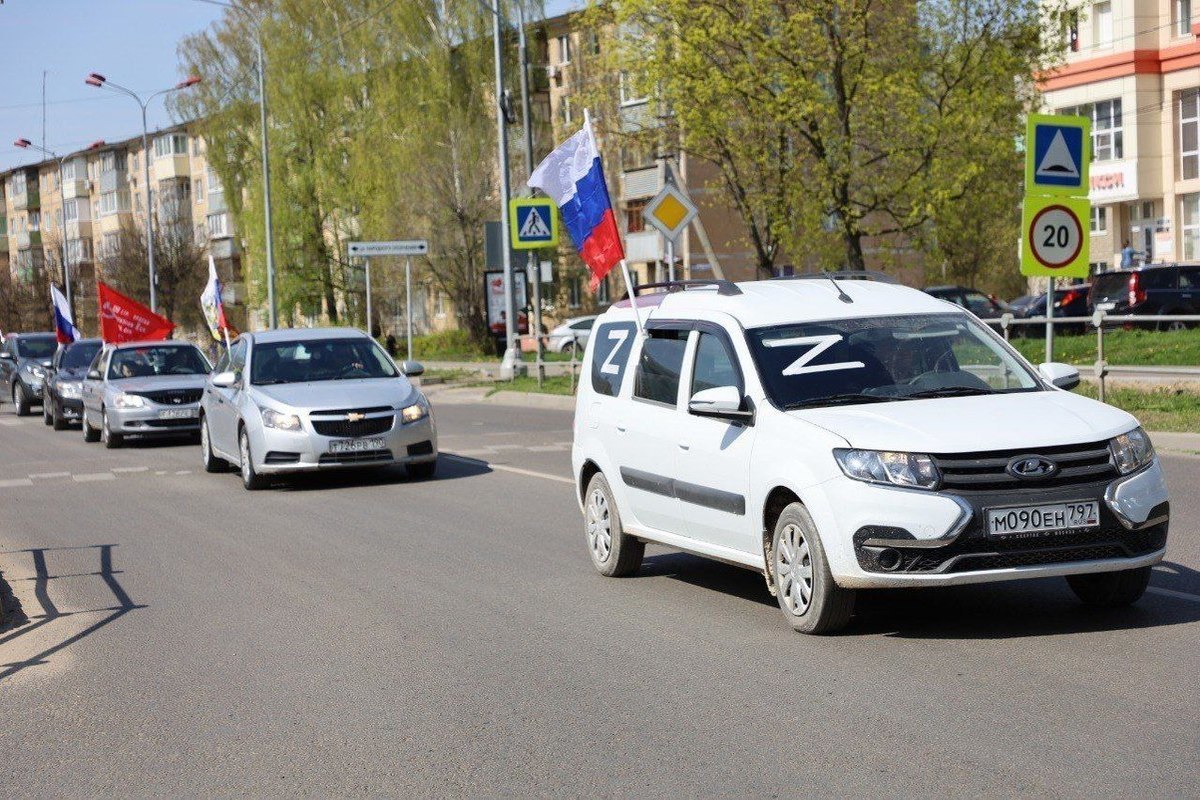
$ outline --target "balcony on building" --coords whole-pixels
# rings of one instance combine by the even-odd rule
[[[154,174],[157,180],[161,181],[178,178],[186,178],[190,180],[191,171],[188,147],[188,137],[184,133],[162,134],[154,139]]]
[[[100,168],[99,189],[101,194],[125,190],[128,186],[128,151],[122,148],[105,151],[100,158]]]
[[[38,172],[35,168],[27,170],[18,170],[13,173],[10,185],[10,191],[13,208],[16,211],[36,210],[40,208],[40,198]]]
[[[34,230],[26,230],[14,234],[14,242],[18,251],[25,250],[35,247],[40,247],[42,243],[42,236],[40,231]]]
[[[69,200],[80,198],[88,198],[91,187],[88,178],[86,160],[82,157],[77,157],[64,161],[61,176],[61,183],[62,199]]]

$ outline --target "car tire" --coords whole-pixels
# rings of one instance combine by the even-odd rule
[[[107,449],[117,449],[123,446],[124,438],[121,434],[112,433],[106,411],[102,410],[100,436],[101,441]]]
[[[643,559],[645,546],[644,542],[624,532],[616,502],[605,476],[598,472],[589,481],[585,494],[584,514],[585,530],[585,543],[594,566],[599,573],[608,577],[624,577],[636,574]]]
[[[100,431],[91,426],[85,410],[82,415],[82,431],[84,441],[88,443],[97,443],[100,439]]]
[[[51,410],[52,426],[55,431],[62,431],[68,429],[68,422],[60,412],[58,405],[50,402]]]
[[[1141,598],[1147,588],[1151,573],[1151,566],[1110,572],[1066,576],[1067,583],[1083,604],[1100,607],[1116,607],[1129,605]]]
[[[202,418],[199,436],[199,443],[201,448],[204,471],[208,473],[221,473],[227,471],[230,466],[228,462],[213,453],[211,445],[207,418]]]
[[[413,463],[406,465],[406,473],[409,478],[415,480],[430,480],[435,476],[437,467],[437,460],[427,462]]]
[[[31,401],[23,384],[18,380],[15,384],[13,391],[13,400],[16,415],[20,417],[30,416]]]
[[[815,525],[806,508],[797,502],[785,507],[776,522],[772,539],[770,562],[778,603],[788,621],[796,631],[809,634],[831,633],[845,627],[853,613],[856,592],[838,586],[832,575]]]
[[[247,431],[243,427],[239,432],[239,451],[240,461],[239,468],[244,488],[249,491],[260,490],[266,486],[266,480],[258,474],[254,468]]]

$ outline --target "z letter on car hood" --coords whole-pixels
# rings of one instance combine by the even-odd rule
[[[1125,412],[1072,393],[1060,391],[1039,391],[1024,393],[903,401],[849,407],[821,408],[790,412],[794,416],[841,436],[853,447],[882,450],[942,453],[1045,447],[1103,440],[1127,431],[1137,424],[1135,419]]]
[[[410,398],[414,392],[411,384],[405,377],[286,384],[255,386],[255,390],[282,404],[296,408],[305,408],[313,410],[363,408],[378,406],[396,407]]]

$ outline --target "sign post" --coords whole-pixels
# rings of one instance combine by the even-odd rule
[[[643,213],[644,220],[665,236],[667,246],[668,280],[674,283],[675,277],[674,249],[677,238],[697,215],[697,208],[683,191],[671,183],[666,183],[658,194],[647,205]]]
[[[1049,278],[1046,299],[1046,361],[1053,361],[1055,281],[1059,277],[1087,277],[1089,273],[1089,242],[1084,220],[1090,220],[1090,204],[1088,198],[1088,175],[1091,158],[1090,120],[1084,117],[1048,115],[1029,115],[1027,122],[1025,188],[1022,222],[1021,273],[1027,276],[1044,276]]]
[[[531,327],[535,338],[535,358],[539,387],[544,377],[541,336],[541,289],[537,266],[536,249],[557,246],[559,238],[559,218],[555,204],[551,198],[513,198],[509,204],[511,243],[512,250],[528,250],[527,280],[533,282],[533,318]]]
[[[370,258],[380,256],[405,256],[406,312],[405,316],[407,347],[407,356],[410,361],[413,357],[412,340],[411,256],[428,255],[429,248],[427,240],[394,240],[396,241],[350,242],[348,246],[348,256],[364,258],[365,263],[367,335],[374,339],[372,312],[372,291],[370,269]]]

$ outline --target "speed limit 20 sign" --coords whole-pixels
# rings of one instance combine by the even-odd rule
[[[1088,233],[1087,227],[1090,213],[1090,204],[1086,198],[1055,197],[1028,197],[1024,200],[1021,273],[1028,276],[1073,277],[1087,277],[1089,260]]]

